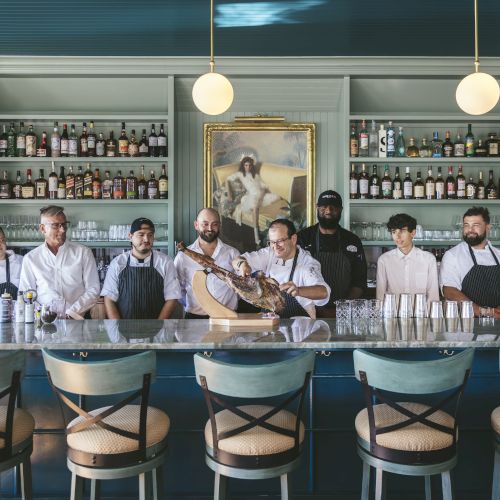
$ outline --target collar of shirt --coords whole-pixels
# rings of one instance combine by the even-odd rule
[[[407,253],[409,254],[405,254],[398,248],[396,248],[396,255],[401,259],[412,259],[416,254],[415,250],[415,246],[412,246],[411,250]]]
[[[139,259],[134,256],[130,250],[130,258],[131,264],[133,264],[135,266],[139,266],[149,264],[151,257],[152,254],[149,255],[144,259]]]
[[[220,252],[222,248],[222,242],[218,237],[217,240],[217,245],[214,252],[211,257],[215,260]],[[203,250],[199,242],[199,238],[197,238],[193,243],[191,249],[195,250],[199,253],[204,254]]]

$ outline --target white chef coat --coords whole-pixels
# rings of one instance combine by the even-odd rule
[[[310,253],[297,246],[299,253],[293,279],[294,284],[299,287],[306,286],[323,285],[327,290],[327,297],[324,299],[313,300],[300,296],[295,297],[299,303],[309,314],[312,318],[316,317],[315,310],[315,306],[321,306],[327,304],[330,296],[331,290],[327,283],[325,282],[321,273],[321,264],[309,254]],[[285,261],[276,257],[271,247],[267,247],[257,251],[244,253],[242,256],[246,259],[253,271],[263,271],[265,275],[274,278],[279,284],[288,283],[294,258],[293,257]]]
[[[435,257],[429,252],[413,247],[406,256],[399,248],[388,251],[380,256],[377,263],[377,284],[376,293],[377,299],[383,300],[385,293],[392,293],[398,295],[402,293],[426,293],[428,302],[439,300],[439,292],[437,266]]]
[[[16,254],[11,250],[7,250],[6,257],[9,261],[10,271],[10,282],[15,286],[19,288],[19,283],[21,272],[23,257],[20,255]],[[7,278],[6,275],[6,260],[0,260],[0,283],[5,283]],[[0,295],[4,291],[0,290]]]
[[[128,258],[130,255],[130,267],[146,267],[150,266],[151,254],[141,262],[132,255],[131,251],[127,251],[114,258],[111,262],[107,271],[101,295],[109,298],[116,303],[119,297],[119,276],[122,270],[126,267]],[[154,249],[153,266],[160,274],[163,278],[164,282],[163,291],[165,301],[170,300],[176,300],[181,298],[181,291],[176,272],[172,258],[165,254],[155,250]]]
[[[195,271],[202,270],[202,266],[182,252],[178,252],[174,262],[181,288],[182,294],[182,302],[186,311],[193,314],[202,315],[207,315],[206,311],[199,305],[194,295],[192,287],[192,281]],[[237,308],[238,296],[223,280],[211,273],[207,277],[207,288],[211,295],[219,302],[233,310]],[[233,271],[232,260],[239,255],[239,251],[218,239],[216,247],[212,257],[217,265],[229,271]],[[187,248],[197,253],[204,254],[198,239]]]
[[[463,280],[474,264],[469,251],[469,246],[466,242],[462,242],[444,253],[440,268],[440,283],[441,287],[448,286],[461,290]],[[500,262],[500,250],[494,247],[488,241],[488,245],[483,249],[472,249],[478,265],[492,266],[496,265],[494,258],[488,246],[490,247]]]
[[[81,316],[95,304],[99,297],[100,286],[95,259],[92,252],[88,247],[67,240],[58,250],[57,255],[53,254],[45,243],[26,254],[23,260],[19,289],[23,291],[30,289],[35,289],[37,293],[37,301],[42,304],[59,303],[57,313],[71,315],[75,313]]]

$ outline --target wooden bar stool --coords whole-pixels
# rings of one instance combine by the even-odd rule
[[[492,412],[491,417],[492,428],[493,428],[495,439],[494,444],[495,448],[494,461],[493,482],[492,489],[492,500],[496,500],[500,499],[500,405]]]
[[[239,365],[220,362],[196,353],[194,359],[197,383],[202,387],[210,418],[205,427],[206,463],[215,473],[214,499],[224,499],[226,495],[226,478],[253,479],[281,478],[281,500],[288,499],[288,473],[298,465],[305,431],[300,417],[304,398],[314,366],[314,352],[306,352],[282,362],[263,365]],[[258,404],[258,399],[282,396],[276,406]],[[222,396],[250,401],[252,404],[235,406]],[[293,403],[294,411],[287,410]]]
[[[366,408],[359,412],[355,421],[358,454],[363,461],[362,499],[369,499],[370,473],[371,467],[376,468],[376,479],[375,496],[377,500],[385,496],[384,471],[402,475],[425,476],[425,492],[427,500],[431,498],[431,475],[441,474],[443,500],[452,500],[450,471],[457,462],[456,442],[458,437],[456,416],[460,399],[469,375],[474,353],[473,349],[468,349],[452,357],[431,361],[420,361],[412,362],[389,359],[361,350],[354,350],[354,365],[356,378],[363,384]],[[433,400],[439,397],[439,402],[431,406],[421,403],[422,395],[434,395]],[[418,402],[410,400],[412,395],[418,398]],[[449,413],[443,410],[450,408]]]
[[[139,476],[139,500],[149,499],[152,491],[155,500],[162,499],[161,484],[161,467],[165,459],[166,449],[166,439],[170,425],[169,417],[162,411],[148,405],[150,384],[155,380],[156,356],[152,351],[108,361],[84,362],[64,359],[43,348],[43,356],[50,384],[59,398],[63,410],[62,402],[79,415],[66,425],[68,452],[67,466],[72,473],[71,500],[83,499],[84,478],[91,479],[91,500],[100,499],[100,481],[105,480]],[[65,393],[89,396],[104,396],[133,392],[112,406],[107,406],[88,411],[75,404]],[[129,404],[140,397],[140,405]]]
[[[30,458],[33,448],[33,432],[35,423],[32,415],[24,409],[15,408],[25,364],[25,357],[24,350],[0,354],[0,399],[8,395],[7,405],[0,405],[0,472],[7,470],[20,465],[22,500],[29,500],[33,499],[32,490],[31,465]]]

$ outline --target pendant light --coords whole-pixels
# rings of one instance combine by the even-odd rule
[[[475,58],[474,62],[475,68],[475,72],[468,75],[460,82],[456,90],[456,100],[459,107],[465,112],[472,115],[480,115],[489,112],[498,102],[500,95],[500,90],[498,82],[493,76],[479,71],[478,38],[478,17],[477,0],[474,0],[475,53]]]
[[[215,72],[214,49],[214,38],[213,34],[214,22],[214,8],[213,6],[214,0],[210,0],[210,72],[204,74],[197,79],[192,90],[192,95],[194,103],[199,110],[206,114],[213,115],[218,115],[226,111],[232,104],[234,95],[233,88],[229,80],[221,74]]]

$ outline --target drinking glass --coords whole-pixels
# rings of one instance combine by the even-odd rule
[[[447,331],[450,332],[456,332],[458,329],[459,318],[458,311],[458,303],[455,301],[445,301],[445,312]]]
[[[367,317],[367,305],[365,300],[363,299],[357,299],[351,301],[351,315],[352,319],[362,319]]]
[[[335,302],[336,308],[336,318],[338,321],[349,322],[351,319],[351,300],[339,300]]]
[[[480,309],[480,313],[479,318],[480,324],[485,325],[494,324],[494,321],[495,311],[493,307],[481,307]]]
[[[383,309],[383,317],[386,318],[395,318],[397,315],[396,301],[396,297],[395,294],[390,293],[386,293],[384,296]]]
[[[410,318],[413,316],[412,303],[412,294],[406,293],[401,293],[399,299],[399,318]]]
[[[53,323],[56,319],[58,315],[56,311],[53,309],[51,305],[42,305],[41,308],[41,319],[43,323]]]
[[[431,304],[430,315],[431,319],[442,319],[443,317],[443,310],[441,301],[432,301]]]
[[[376,319],[381,317],[382,315],[382,304],[380,300],[376,299],[370,299],[366,301],[366,303],[367,317],[371,319]]]
[[[427,297],[425,293],[417,293],[416,295],[415,293],[415,298],[414,317],[417,318],[428,318]]]
[[[474,318],[473,302],[471,301],[462,301],[461,304],[461,317],[465,319]]]

